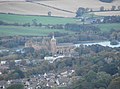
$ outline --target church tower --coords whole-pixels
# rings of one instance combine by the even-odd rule
[[[53,34],[51,41],[50,42],[51,47],[51,51],[53,55],[56,54],[57,47],[56,46],[56,40]]]

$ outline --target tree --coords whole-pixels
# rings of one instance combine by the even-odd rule
[[[42,50],[38,51],[41,58],[42,59],[44,59],[45,56],[49,56],[51,54],[47,51],[49,50],[44,49],[40,49]]]
[[[97,73],[91,70],[84,76],[81,76],[79,80],[73,81],[72,87],[69,89],[106,89],[108,86],[110,82],[112,77],[110,76],[112,75],[105,73],[107,72],[99,72]],[[114,89],[116,89],[115,87]]]
[[[25,23],[24,22],[23,27],[29,26],[27,27],[30,27],[30,23]]]
[[[116,40],[113,40],[109,43],[112,45],[118,45],[120,43]]]
[[[79,7],[76,13],[76,17],[79,17],[83,15],[86,11],[86,9],[82,7]]]
[[[35,19],[32,20],[33,24],[32,25],[34,26],[38,26],[37,20]]]
[[[18,78],[24,78],[25,77],[24,72],[19,69],[17,69],[13,72],[16,73],[18,73]]]
[[[25,77],[24,71],[23,73],[20,69],[15,69],[15,71],[14,71],[8,75],[8,79],[20,79]]]
[[[118,6],[118,10],[120,11],[120,6]]]
[[[89,71],[87,75],[85,77],[87,81],[93,83],[91,82],[95,81],[97,75],[94,71],[90,70],[92,71]]]
[[[52,12],[50,10],[48,13],[48,16],[51,16]]]
[[[112,11],[116,10],[116,6],[112,6],[111,11]]]
[[[101,6],[100,9],[100,11],[104,11],[104,6]]]
[[[42,23],[39,23],[38,26],[41,27],[42,25]]]
[[[85,11],[88,12],[90,11],[90,8],[86,8]]]
[[[105,72],[110,74],[113,75],[117,73],[118,72],[118,68],[117,68],[116,64],[113,63],[109,64],[107,64],[107,63],[103,65],[103,68],[102,66],[100,70],[102,71],[106,71]]]
[[[26,54],[31,53],[31,54],[35,52],[34,48],[32,47],[27,47],[22,50],[25,51]]]
[[[95,83],[95,87],[100,88],[102,87],[106,89],[108,86],[110,82],[112,77],[110,76],[112,75],[105,73],[107,72],[98,72],[97,74],[97,78]]]

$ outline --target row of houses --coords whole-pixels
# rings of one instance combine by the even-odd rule
[[[51,88],[56,86],[61,87],[62,86],[66,86],[72,83],[73,78],[71,77],[72,78],[68,77],[74,75],[75,70],[66,70],[68,71],[64,71],[58,74],[57,74],[50,72],[52,73],[46,73],[42,75],[31,77],[29,78],[19,79],[4,81],[6,80],[0,81],[0,89],[6,89],[6,87],[7,87],[14,84],[23,84],[25,88],[26,89],[39,89],[44,86],[45,87],[51,87]]]

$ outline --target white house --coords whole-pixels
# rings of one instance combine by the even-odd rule
[[[3,65],[7,63],[7,61],[2,61],[0,62],[2,66]]]

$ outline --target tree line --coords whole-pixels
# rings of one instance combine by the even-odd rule
[[[120,16],[105,16],[103,20],[103,23],[120,23]]]
[[[113,5],[110,10],[109,8],[108,10],[104,8],[106,7],[102,6],[101,5],[100,9],[95,11],[91,8],[87,8],[79,7],[76,12],[76,17],[79,17],[86,13],[93,12],[97,12],[110,11],[120,11],[120,6],[115,6]]]
[[[80,32],[85,31],[92,31],[96,33],[100,31],[100,29],[98,27],[87,24],[75,24],[67,23],[66,25],[65,23],[65,28],[66,30],[79,31],[77,32],[82,31]]]
[[[25,23],[21,24],[16,22],[17,23],[10,23],[3,21],[0,20],[0,25],[13,26],[19,26],[28,27],[33,26],[37,26],[41,27],[42,25],[42,23],[37,23],[37,22],[33,20],[31,25],[31,23]]]
[[[24,24],[19,23],[15,22],[17,23],[10,23],[3,21],[0,20],[0,25],[11,26],[18,26],[29,27],[33,26],[38,27],[43,27],[47,29],[47,28],[50,29],[64,29],[64,25],[62,24],[53,24],[55,25],[51,24],[43,25],[42,23],[38,23],[37,20],[33,20],[32,23],[27,22],[29,23],[22,23]]]
[[[111,7],[112,8],[107,10],[103,7],[105,6],[101,6],[100,8],[100,11],[120,11],[120,6],[114,6],[114,5]]]

